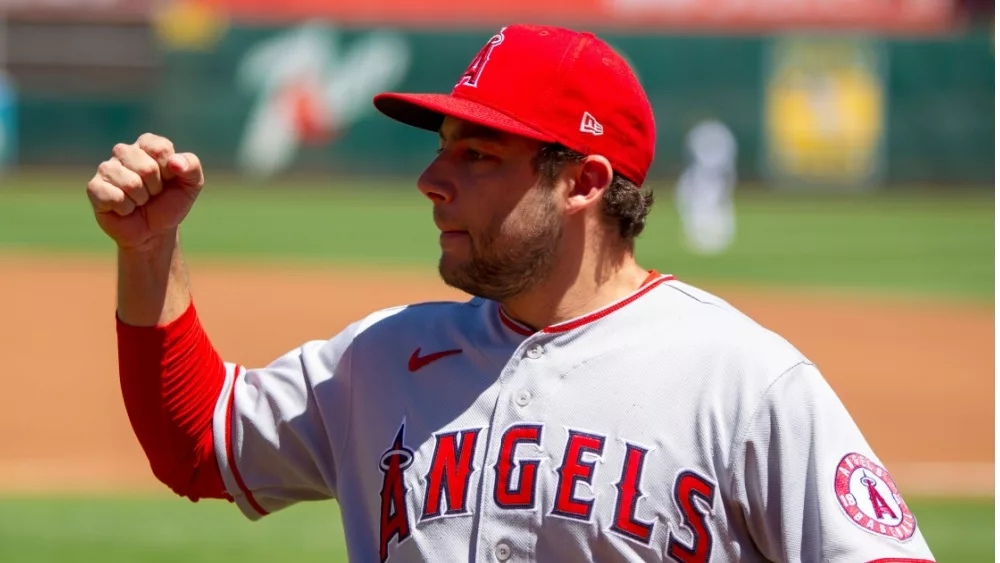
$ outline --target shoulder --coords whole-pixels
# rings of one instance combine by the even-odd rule
[[[796,364],[809,363],[808,358],[785,337],[766,327],[717,295],[677,280],[670,280],[656,289],[657,301],[655,307],[669,321],[663,325],[671,342],[699,360],[725,368],[722,372],[730,373],[734,370],[760,384],[766,385]]]
[[[363,343],[382,341],[387,342],[404,337],[409,334],[442,331],[450,332],[472,322],[479,313],[484,301],[478,298],[473,298],[467,301],[429,301],[396,306],[376,311],[356,321],[347,327],[342,334],[346,334],[352,341]]]

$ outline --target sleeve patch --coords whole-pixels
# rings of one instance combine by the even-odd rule
[[[870,533],[895,539],[901,542],[908,540],[912,537],[916,529],[915,517],[906,505],[888,471],[862,454],[850,453],[843,457],[836,468],[834,486],[838,502],[851,522]],[[879,560],[887,562],[896,560]]]

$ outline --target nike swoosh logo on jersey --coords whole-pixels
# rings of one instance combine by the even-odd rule
[[[419,346],[411,356],[408,363],[408,368],[410,372],[415,372],[429,364],[445,357],[462,353],[461,349],[448,350],[434,353],[424,356],[420,356],[421,349]]]

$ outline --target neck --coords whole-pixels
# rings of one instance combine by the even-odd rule
[[[638,290],[650,273],[635,262],[634,257],[630,254],[613,264],[603,264],[596,268],[576,267],[556,267],[551,274],[530,289],[503,302],[502,306],[508,316],[536,330],[579,317],[600,309],[624,298]]]

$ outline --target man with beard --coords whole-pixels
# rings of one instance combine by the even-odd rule
[[[633,250],[653,201],[641,188],[654,153],[654,120],[646,94],[623,59],[593,35],[549,26],[508,26],[488,40],[449,94],[381,94],[374,106],[394,120],[439,133],[439,150],[416,184],[432,204],[442,252],[439,267],[443,281],[474,296],[466,302],[425,303],[379,311],[350,325],[330,340],[307,342],[264,367],[250,368],[222,360],[203,330],[192,302],[177,231],[205,181],[196,155],[177,151],[167,138],[146,134],[130,145],[117,145],[87,187],[100,227],[118,244],[118,346],[122,391],[130,421],[158,479],[189,499],[226,498],[254,520],[304,500],[337,499],[352,561],[930,561],[932,556],[895,484],[818,370],[790,344],[704,291],[637,265]]]

